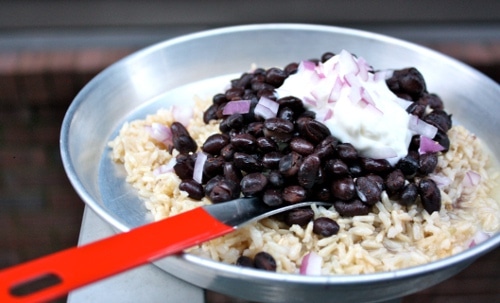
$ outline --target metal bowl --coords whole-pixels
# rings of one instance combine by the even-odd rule
[[[439,94],[445,102],[454,119],[474,132],[488,144],[494,155],[500,155],[500,141],[497,137],[500,88],[498,84],[477,71],[451,58],[415,44],[372,33],[339,27],[295,24],[265,24],[216,29],[180,37],[157,44],[137,52],[117,62],[100,73],[81,90],[67,111],[61,131],[61,150],[63,163],[70,181],[84,202],[120,233],[153,220],[136,193],[124,180],[124,170],[110,161],[107,143],[125,121],[143,117],[161,107],[166,107],[177,102],[190,102],[197,92],[209,96],[224,88],[229,75],[238,75],[249,69],[252,63],[262,67],[283,66],[293,61],[318,57],[325,51],[339,52],[342,48],[359,55],[379,69],[416,66],[426,79],[428,90]],[[247,300],[263,302],[291,302],[316,301],[341,302],[371,302],[400,297],[429,287],[451,277],[500,244],[500,235],[498,234],[481,244],[456,255],[425,265],[393,271],[361,275],[306,276],[265,272],[228,265],[186,254],[165,258],[154,263],[169,273],[200,287]]]

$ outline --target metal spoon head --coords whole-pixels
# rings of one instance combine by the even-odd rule
[[[258,221],[264,218],[272,216],[292,209],[310,206],[314,204],[316,205],[331,206],[331,203],[315,201],[307,201],[276,208],[269,207],[259,199],[261,198],[253,197],[241,198],[222,203],[204,206],[205,210],[220,221],[235,228],[241,227],[246,224]]]

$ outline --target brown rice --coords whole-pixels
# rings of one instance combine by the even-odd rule
[[[497,233],[500,229],[500,207],[493,195],[493,189],[499,185],[499,175],[492,163],[491,157],[479,139],[461,126],[454,126],[448,133],[451,143],[450,151],[440,156],[436,175],[448,177],[451,183],[441,187],[442,209],[429,215],[420,205],[405,206],[392,202],[385,193],[369,215],[341,218],[334,208],[314,207],[315,217],[324,216],[334,219],[341,226],[338,235],[325,238],[320,237],[312,232],[312,222],[303,228],[297,225],[289,226],[279,221],[269,218],[243,228],[228,235],[189,249],[189,253],[232,264],[242,255],[253,257],[257,252],[266,251],[276,259],[278,272],[297,273],[303,256],[313,250],[323,258],[322,274],[359,274],[393,270],[422,264],[466,250],[476,232]],[[172,112],[162,109],[142,120],[137,120],[124,124],[119,134],[109,145],[112,149],[112,160],[124,164],[127,174],[126,181],[135,187],[156,220],[180,213],[210,202],[205,198],[201,201],[194,201],[178,188],[180,180],[174,173],[155,174],[154,170],[170,161],[176,154],[171,155],[164,147],[149,136],[147,127],[154,122],[170,125],[173,121]],[[209,125],[203,124],[202,113],[210,105],[208,101],[196,100],[196,109],[187,129],[200,146],[209,135],[218,132],[218,125],[212,121]],[[465,174],[469,169],[481,175],[480,185],[475,186],[464,186],[463,181]]]

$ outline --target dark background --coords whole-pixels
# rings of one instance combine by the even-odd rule
[[[412,41],[452,56],[480,70],[496,81],[500,82],[500,1],[400,1],[396,0],[352,1],[206,1],[198,0],[164,1],[5,1],[0,2],[0,269],[78,244],[77,243],[84,205],[66,179],[59,153],[59,131],[66,110],[76,93],[95,75],[104,68],[136,50],[159,41],[190,32],[222,26],[253,23],[294,22],[344,26],[373,31]],[[434,287],[405,298],[402,302],[500,302],[499,275],[500,253],[498,249],[483,257],[457,276]]]

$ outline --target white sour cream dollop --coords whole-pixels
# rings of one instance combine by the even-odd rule
[[[324,62],[317,65],[312,62],[306,61],[301,62],[297,72],[286,79],[282,86],[277,89],[276,93],[279,98],[287,96],[294,96],[302,99],[307,109],[314,111],[316,115],[316,119],[326,125],[334,136],[344,143],[351,143],[358,151],[362,157],[378,159],[387,159],[393,166],[403,157],[407,155],[408,149],[413,133],[409,128],[410,115],[404,109],[411,103],[398,97],[390,91],[385,82],[388,71],[370,72],[371,68],[363,58],[357,58],[343,49],[339,54]]]

